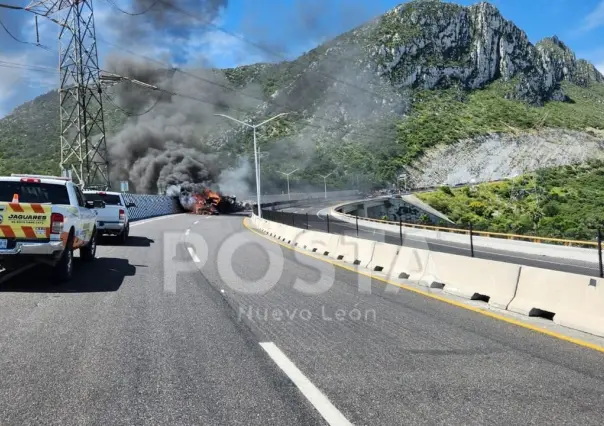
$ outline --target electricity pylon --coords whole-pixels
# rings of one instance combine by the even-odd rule
[[[110,188],[108,151],[106,141],[100,75],[92,0],[38,0],[30,3],[25,9],[38,15],[48,17],[60,25],[59,39],[60,103],[60,166],[62,173],[70,175],[81,186],[89,188]]]

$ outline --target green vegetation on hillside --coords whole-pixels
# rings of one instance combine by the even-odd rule
[[[466,225],[471,222],[476,229],[488,231],[584,240],[594,240],[598,227],[604,227],[604,161],[593,161],[585,164],[543,169],[538,172],[502,182],[481,184],[476,186],[453,189],[445,187],[437,191],[417,194],[418,197],[446,215],[457,223]]]
[[[524,133],[545,128],[556,128],[586,131],[598,136],[604,135],[604,84],[593,84],[588,88],[583,88],[571,83],[563,82],[563,88],[570,98],[569,102],[547,102],[544,107],[529,106],[521,101],[506,99],[506,95],[514,83],[498,81],[483,89],[469,92],[456,88],[444,90],[414,90],[410,115],[396,124],[397,136],[391,139],[380,137],[386,130],[361,129],[364,134],[373,133],[377,135],[374,143],[367,143],[362,136],[357,136],[356,142],[344,143],[321,159],[332,167],[347,168],[354,165],[356,172],[371,175],[378,182],[391,181],[399,170],[410,164],[429,149],[440,144],[452,144],[462,139],[480,136],[495,132],[510,133]]]
[[[566,102],[549,102],[543,107],[533,107],[519,101],[506,99],[507,91],[512,84],[498,81],[484,89],[468,93],[458,89],[453,89],[434,91],[418,91],[415,97],[413,110],[409,119],[402,121],[399,126],[399,143],[406,146],[405,160],[411,160],[424,153],[426,149],[441,143],[449,144],[463,139],[495,132],[509,133],[517,130],[526,131],[539,129],[544,127],[573,129],[575,130],[604,129],[604,85],[595,84],[588,88],[583,88],[571,83],[564,83],[563,88],[572,101]]]

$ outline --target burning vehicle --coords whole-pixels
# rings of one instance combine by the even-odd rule
[[[196,186],[186,186],[182,185],[180,189],[179,199],[182,206],[185,210],[198,215],[207,215],[230,214],[240,212],[246,210],[246,204],[238,202],[235,196],[225,195],[207,188]]]

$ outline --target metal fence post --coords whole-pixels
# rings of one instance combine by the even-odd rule
[[[327,233],[330,233],[330,227],[329,214],[327,214]]]
[[[471,257],[474,257],[474,253],[473,238],[473,226],[471,222],[469,224],[470,241]]]
[[[598,228],[598,248],[599,266],[599,270],[600,278],[604,278],[604,272],[602,256],[602,237],[601,230],[602,229]]]
[[[356,235],[358,238],[359,232],[358,217],[358,215],[355,216],[356,222]]]
[[[402,218],[400,218],[399,221],[399,226],[400,242],[400,246],[403,246],[403,241],[402,224]]]

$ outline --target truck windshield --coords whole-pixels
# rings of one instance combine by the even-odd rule
[[[57,184],[34,183],[14,181],[0,181],[0,202],[11,202],[15,194],[19,195],[19,202],[24,203],[41,203],[64,204],[70,204],[68,192],[65,185]]]
[[[106,205],[122,205],[119,195],[107,194],[89,193],[84,194],[86,201],[96,201],[100,200],[104,201]]]

